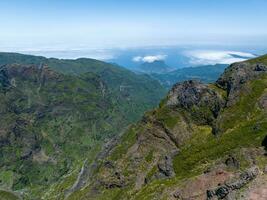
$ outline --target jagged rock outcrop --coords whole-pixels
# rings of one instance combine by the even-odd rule
[[[240,167],[240,163],[239,162],[235,157],[231,156],[230,156],[226,159],[225,164],[229,167],[238,169]]]
[[[159,174],[160,172],[159,179],[161,176],[166,177],[171,177],[175,175],[175,172],[173,170],[173,166],[172,162],[173,162],[171,157],[167,155],[168,156],[163,157],[165,158],[161,160],[158,164]]]
[[[191,81],[186,81],[182,83],[178,83],[173,86],[167,97],[166,106],[172,106],[179,107],[188,110],[195,115],[201,113],[198,120],[202,123],[206,123],[211,124],[213,120],[217,117],[220,111],[224,107],[225,101],[221,95],[214,89],[210,88],[208,84],[203,84],[198,81],[194,81],[190,80]]]
[[[249,81],[255,79],[264,73],[267,73],[267,66],[262,64],[252,64],[244,62],[240,63],[236,63],[229,66],[222,75],[216,82],[218,86],[223,88],[227,91],[228,95],[227,106],[230,106],[237,102],[240,96],[240,92],[243,88],[244,91],[244,85]]]
[[[208,84],[204,84],[198,81],[190,80],[182,83],[178,83],[173,86],[167,97],[168,101],[167,99],[166,105],[169,106],[175,106],[184,108],[189,109],[195,106],[199,107],[204,106],[208,106],[215,115],[217,115],[220,107],[224,104],[223,100],[219,94],[215,91],[210,88],[209,88]]]

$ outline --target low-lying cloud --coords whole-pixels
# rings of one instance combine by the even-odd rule
[[[167,55],[151,55],[147,56],[143,56],[145,57],[139,56],[137,56],[132,59],[132,61],[137,62],[143,62],[152,63],[156,61],[162,61],[166,59]]]
[[[186,57],[187,55],[190,59],[190,61],[189,62],[194,65],[198,65],[223,64],[230,64],[232,63],[244,61],[251,58],[253,58],[256,56],[253,54],[244,52],[232,51],[212,51],[208,50],[210,51],[192,51],[186,52]]]

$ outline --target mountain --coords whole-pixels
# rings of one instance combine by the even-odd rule
[[[53,196],[62,195],[74,182],[82,166],[91,163],[105,141],[118,136],[130,124],[139,120],[145,111],[155,106],[166,92],[158,82],[145,75],[138,75],[123,68],[99,61],[90,59],[63,60],[9,53],[0,53],[0,166],[0,198],[17,199],[17,196],[26,199],[51,199],[47,196]]]
[[[213,82],[222,74],[224,70],[228,65],[222,64],[218,64],[214,65],[209,65],[194,67],[189,67],[183,68],[169,72],[165,73],[158,74],[154,73],[150,74],[151,76],[152,77],[159,81],[166,88],[170,89],[175,83],[187,80],[199,80],[202,82],[207,83],[211,83]]]
[[[93,164],[84,166],[80,172],[81,176],[76,179],[77,183],[73,188],[72,193],[67,196],[67,200],[104,199],[129,199],[133,200],[148,199],[190,199],[199,200],[206,199],[210,200],[214,199],[266,200],[267,172],[267,55],[255,59],[230,65],[215,83],[205,84],[195,80],[175,84],[157,108],[146,113],[141,121],[132,126],[124,133],[120,139],[108,143]]]
[[[140,65],[138,70],[142,72],[150,74],[153,73],[159,74],[169,72],[173,69],[167,65],[164,61],[158,60],[157,61],[151,62],[145,62]]]

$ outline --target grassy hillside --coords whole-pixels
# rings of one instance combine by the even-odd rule
[[[110,151],[105,158],[100,160],[87,186],[80,190],[75,191],[68,199],[134,199],[138,200],[143,199],[200,199],[247,199],[256,194],[259,200],[264,198],[267,180],[266,172],[267,160],[266,155],[267,139],[267,75],[266,56],[248,61],[230,65],[214,84],[202,84],[197,81],[188,81],[174,85],[166,97],[160,104],[159,108],[146,113],[142,120],[130,128],[123,136],[117,146]]]
[[[253,64],[257,63],[266,65],[267,63],[267,55],[263,55],[263,56],[258,57],[254,59],[249,60],[248,62],[252,64]]]

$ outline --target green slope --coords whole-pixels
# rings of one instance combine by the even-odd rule
[[[83,165],[90,164],[105,141],[119,135],[129,124],[137,121],[142,116],[143,112],[157,104],[166,91],[155,81],[146,76],[140,76],[119,67],[102,62],[89,59],[69,60],[61,60],[17,54],[1,53],[0,58],[1,65],[0,70],[0,165],[0,188],[21,192],[26,199],[39,199],[48,195],[57,199],[64,197],[64,191],[69,188],[75,183],[77,176]]]

